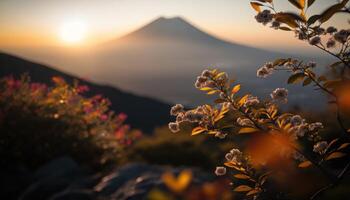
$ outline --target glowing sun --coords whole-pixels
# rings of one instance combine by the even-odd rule
[[[87,31],[87,29],[86,25],[83,21],[75,20],[76,21],[71,21],[63,23],[60,29],[60,37],[62,41],[73,44],[74,43],[78,43],[85,39]]]

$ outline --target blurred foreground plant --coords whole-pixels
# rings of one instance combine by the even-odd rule
[[[316,168],[318,172],[327,178],[328,184],[311,195],[311,199],[317,198],[326,190],[339,184],[350,168],[348,150],[350,138],[349,129],[346,125],[349,119],[350,103],[349,91],[350,87],[349,73],[350,69],[350,29],[339,29],[332,26],[325,28],[321,26],[335,14],[340,13],[349,14],[348,0],[344,0],[331,6],[321,13],[307,18],[307,10],[316,0],[288,0],[299,12],[277,12],[272,0],[256,0],[251,2],[252,7],[257,11],[256,21],[265,25],[269,24],[276,29],[286,31],[293,31],[299,39],[306,41],[310,44],[335,57],[337,61],[330,66],[334,72],[332,76],[318,75],[314,72],[315,62],[306,62],[291,58],[280,58],[266,64],[257,70],[257,76],[264,79],[275,71],[286,70],[292,73],[288,80],[288,84],[303,83],[303,87],[312,84],[315,88],[324,92],[330,99],[330,106],[334,105],[337,120],[343,134],[326,137],[321,133],[324,126],[321,122],[309,122],[300,115],[289,113],[283,113],[277,106],[288,102],[288,90],[284,88],[278,88],[271,92],[271,99],[263,101],[250,94],[238,95],[242,85],[238,84],[234,85],[234,81],[229,79],[227,74],[216,69],[204,70],[195,83],[195,87],[211,95],[217,94],[218,98],[214,101],[215,105],[203,105],[191,110],[185,110],[179,103],[170,110],[171,115],[176,116],[176,121],[169,123],[169,129],[173,132],[178,132],[183,121],[195,124],[191,135],[206,134],[223,139],[230,134],[248,138],[245,147],[236,147],[226,154],[224,166],[216,167],[215,175],[221,176],[232,173],[233,179],[234,191],[243,194],[245,198],[258,199],[290,199],[290,190],[286,192],[279,192],[281,181],[286,181],[288,185],[288,179],[292,179],[294,175],[303,173],[296,168]],[[332,164],[342,160],[340,169]]]
[[[162,176],[162,180],[166,187],[167,191],[156,188],[151,191],[148,196],[148,200],[231,200],[233,196],[229,188],[227,183],[224,179],[211,182],[205,182],[198,185],[193,184],[194,180],[193,176],[192,171],[188,170],[183,170],[176,176],[170,172],[165,172]]]
[[[115,115],[109,108],[109,101],[99,95],[88,99],[81,94],[88,90],[87,86],[78,85],[77,81],[73,86],[67,84],[61,77],[52,77],[53,87],[49,87],[45,84],[31,83],[29,76],[24,75],[20,80],[15,79],[12,77],[5,77],[0,80],[0,144],[1,166],[6,167],[17,166],[36,167],[54,158],[67,155],[81,163],[95,167],[112,162],[118,161],[121,150],[129,145],[140,136],[140,132],[134,131],[129,131],[128,125],[123,124],[126,118],[126,114]]]

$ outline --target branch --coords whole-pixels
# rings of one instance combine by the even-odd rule
[[[318,198],[318,197],[326,191],[338,185],[343,178],[344,178],[346,174],[350,169],[350,162],[348,162],[346,166],[344,168],[338,175],[336,181],[322,188],[317,191],[311,196],[310,200],[314,200]]]

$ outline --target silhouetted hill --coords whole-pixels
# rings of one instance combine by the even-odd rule
[[[18,77],[24,73],[28,73],[33,81],[51,84],[51,76],[59,76],[64,78],[67,82],[72,83],[74,79],[79,80],[79,84],[87,85],[91,90],[85,94],[88,96],[93,96],[91,95],[101,94],[109,99],[112,103],[111,109],[118,113],[121,112],[128,114],[127,122],[134,128],[139,128],[150,133],[156,126],[164,125],[170,121],[169,112],[170,105],[153,99],[131,94],[109,86],[92,83],[67,74],[59,71],[47,66],[36,63],[4,53],[0,53],[0,76],[12,75]]]

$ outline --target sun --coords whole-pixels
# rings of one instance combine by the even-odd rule
[[[60,36],[61,40],[65,42],[65,43],[74,44],[82,42],[85,38],[86,37],[87,29],[86,25],[83,21],[77,20],[73,20],[75,21],[64,22],[61,27],[60,30]]]

